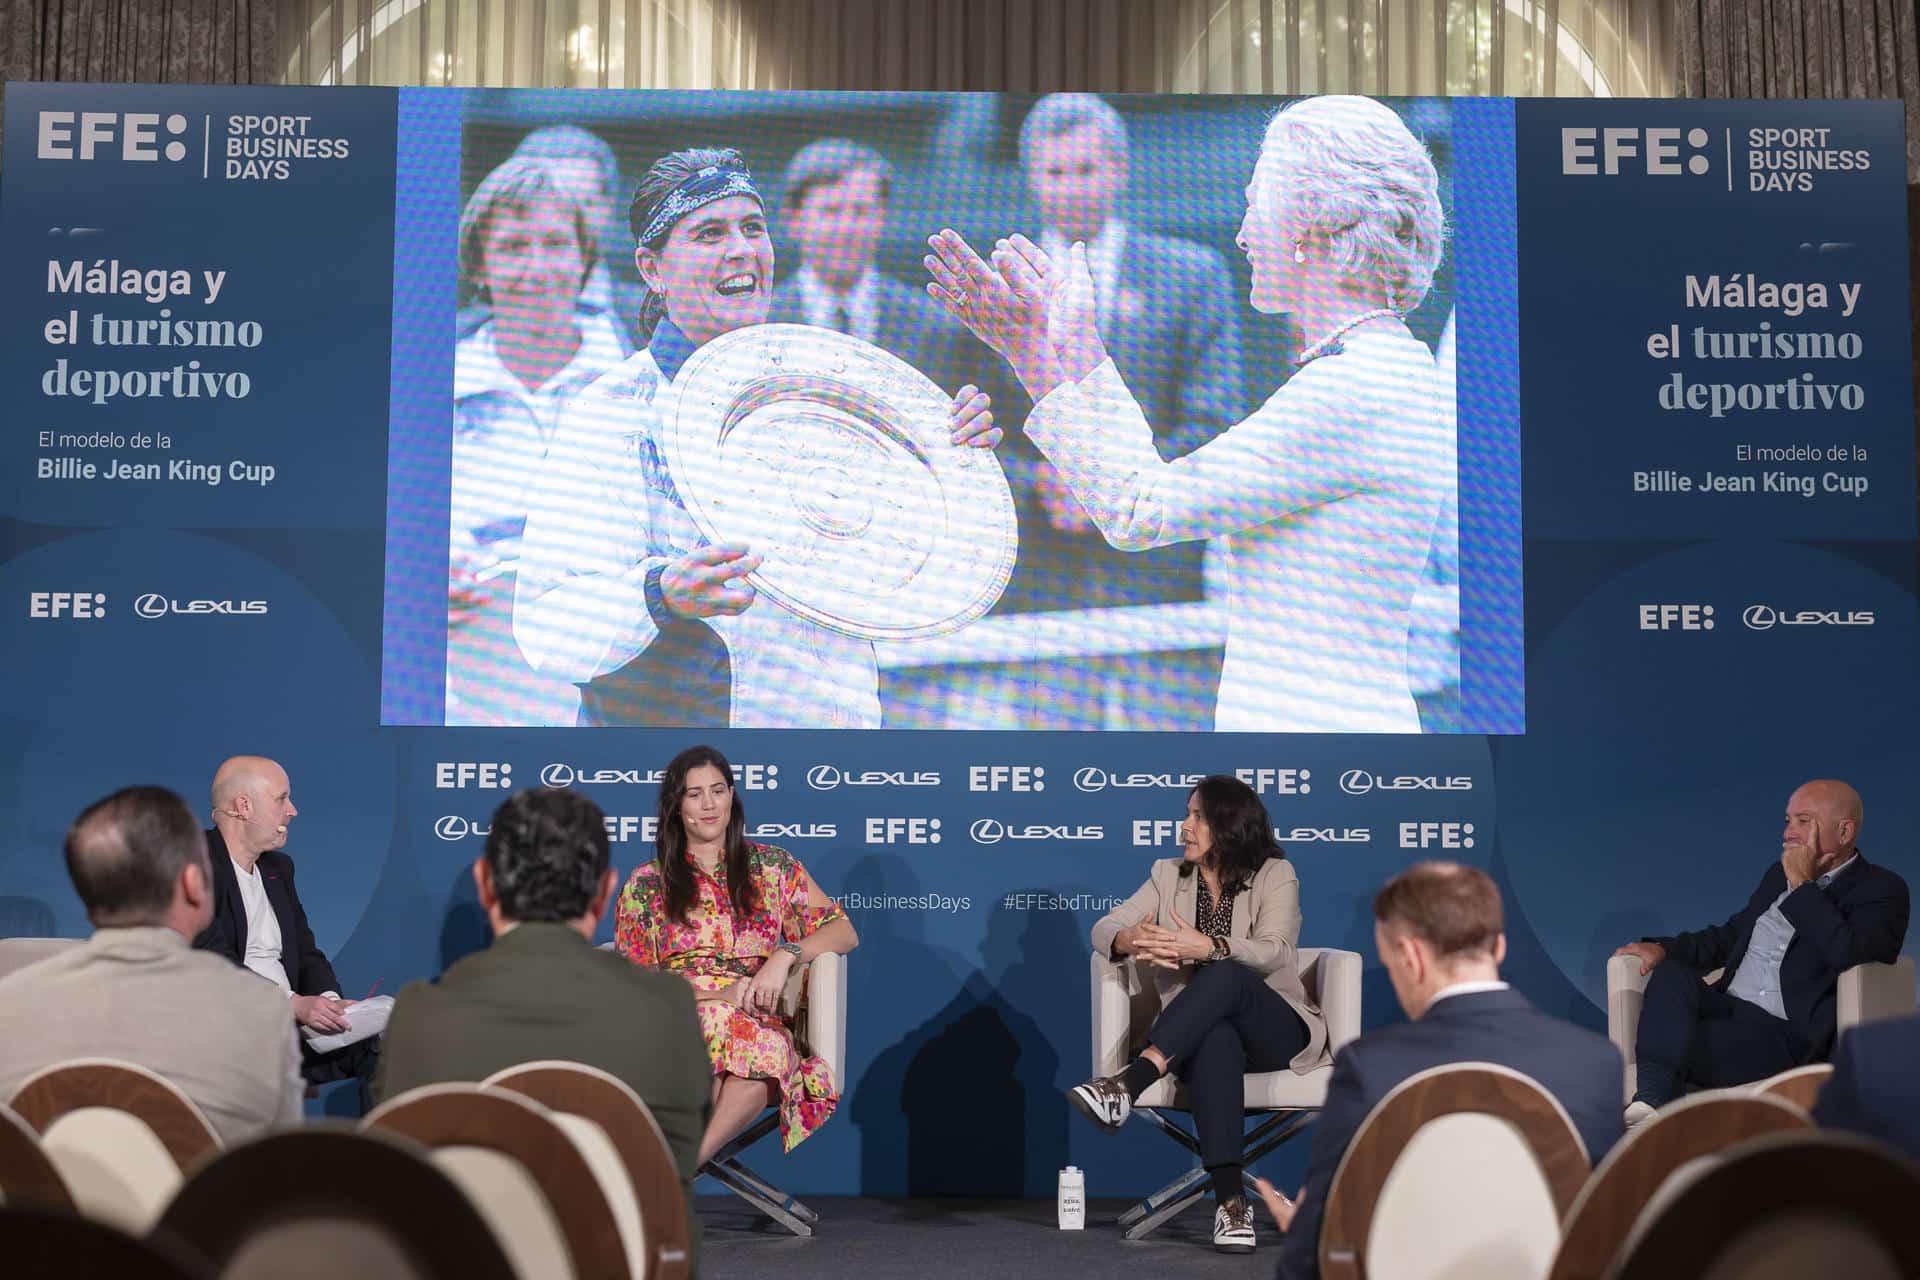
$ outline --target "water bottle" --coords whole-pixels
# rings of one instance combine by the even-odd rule
[[[1076,1167],[1069,1166],[1059,1172],[1058,1187],[1058,1224],[1060,1230],[1081,1230],[1085,1228],[1086,1210],[1084,1173]]]

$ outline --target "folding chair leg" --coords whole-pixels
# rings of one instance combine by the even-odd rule
[[[735,1166],[710,1162],[701,1170],[718,1180],[731,1191],[796,1236],[809,1237],[815,1232],[812,1223],[818,1217],[803,1205],[782,1193],[767,1197],[760,1188],[766,1185],[755,1178],[742,1177]],[[804,1219],[795,1213],[795,1208],[809,1215]]]
[[[1197,1165],[1125,1212],[1118,1220],[1127,1241],[1143,1238],[1202,1198],[1208,1190],[1206,1170]],[[1242,1154],[1243,1180],[1248,1188],[1253,1188],[1252,1164],[1295,1136],[1318,1118],[1318,1111],[1275,1112],[1246,1133]],[[1196,1136],[1152,1107],[1134,1111],[1196,1157],[1200,1154]]]
[[[804,1220],[810,1222],[818,1221],[817,1213],[772,1184],[735,1159],[717,1159],[712,1163],[724,1168],[737,1179],[755,1191],[761,1198],[775,1202],[784,1202],[791,1211]]]
[[[1204,1169],[1196,1167],[1129,1209],[1119,1222],[1125,1228],[1124,1239],[1140,1240],[1189,1207],[1207,1192],[1207,1175]]]

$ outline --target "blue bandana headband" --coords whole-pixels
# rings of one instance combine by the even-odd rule
[[[764,201],[746,169],[708,165],[685,179],[672,190],[650,219],[638,240],[643,247],[658,249],[678,221],[695,210],[722,199],[738,195],[751,197],[764,208]]]

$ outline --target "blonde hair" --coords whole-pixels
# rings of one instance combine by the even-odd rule
[[[477,186],[462,211],[458,231],[458,257],[461,276],[480,298],[487,297],[484,273],[485,241],[496,215],[505,210],[534,213],[557,208],[571,215],[582,258],[582,286],[598,259],[590,212],[555,175],[545,160],[519,155],[494,168]]]
[[[1446,228],[1436,168],[1428,151],[1393,110],[1374,100],[1357,96],[1331,95],[1302,100],[1277,113],[1266,130],[1261,155],[1264,182],[1272,183],[1281,172],[1300,195],[1309,233],[1324,240],[1332,263],[1350,275],[1375,282],[1385,305],[1404,314],[1418,307],[1427,294],[1443,252]]]

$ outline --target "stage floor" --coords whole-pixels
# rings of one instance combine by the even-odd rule
[[[702,1274],[733,1280],[843,1280],[847,1276],[910,1277],[914,1280],[1012,1280],[1016,1277],[1045,1277],[1049,1280],[1105,1280],[1132,1275],[1168,1280],[1191,1276],[1217,1280],[1273,1276],[1281,1239],[1260,1208],[1258,1248],[1250,1255],[1225,1255],[1211,1249],[1212,1201],[1197,1205],[1141,1242],[1124,1241],[1115,1221],[1131,1202],[1101,1200],[1089,1204],[1089,1226],[1083,1231],[1059,1231],[1051,1200],[809,1198],[807,1203],[821,1215],[817,1234],[810,1239],[795,1238],[731,1196],[701,1196],[695,1201],[703,1229]]]

